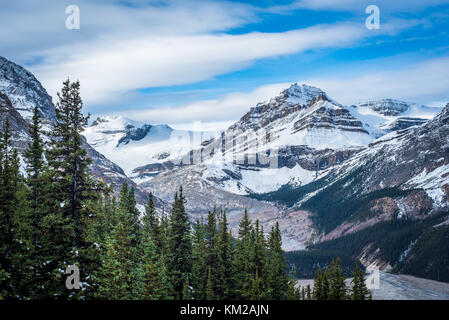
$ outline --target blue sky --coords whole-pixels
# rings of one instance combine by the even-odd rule
[[[195,121],[201,121],[210,127],[222,127],[239,118],[253,105],[276,94],[293,82],[301,82],[319,86],[338,101],[346,104],[387,97],[439,106],[449,100],[449,1],[430,0],[386,1],[343,0],[237,1],[188,0],[148,1],[138,0],[133,1],[48,1],[38,4],[28,1],[17,1],[5,4],[0,13],[0,39],[1,55],[26,67],[35,74],[53,97],[65,78],[80,79],[86,110],[94,115],[118,113],[136,120],[152,123],[167,123],[180,127]],[[65,29],[65,7],[72,3],[80,7],[80,30]],[[380,30],[368,30],[365,26],[365,8],[372,4],[380,8]]]

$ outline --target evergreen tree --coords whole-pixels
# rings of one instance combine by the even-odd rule
[[[296,287],[296,270],[294,265],[293,265],[290,272],[286,294],[286,299],[289,300],[300,300],[301,298],[301,289]]]
[[[308,283],[305,289],[304,298],[304,300],[311,300],[312,298],[312,292],[311,288],[309,284]]]
[[[220,263],[218,254],[218,250],[217,241],[218,243],[217,231],[216,208],[214,210],[208,212],[207,221],[206,235],[207,239],[207,264],[211,270],[211,276],[212,290],[216,299],[219,299],[218,290],[219,283]]]
[[[162,255],[163,240],[161,232],[161,228],[159,219],[155,207],[152,193],[150,193],[147,205],[145,207],[145,213],[143,222],[149,226],[151,231],[152,237],[155,243],[158,253]]]
[[[53,198],[48,202],[49,209],[57,214],[61,214],[63,218],[57,217],[55,222],[46,221],[63,237],[52,244],[58,250],[57,255],[58,263],[50,260],[50,264],[58,270],[64,270],[69,265],[76,264],[81,270],[81,282],[89,284],[90,265],[94,263],[88,253],[90,244],[86,240],[87,225],[94,214],[89,211],[89,202],[98,199],[101,186],[90,177],[88,165],[92,162],[83,146],[84,141],[81,133],[87,124],[88,118],[81,113],[83,103],[80,96],[80,81],[72,82],[68,79],[63,83],[63,87],[58,96],[59,100],[55,107],[56,115],[56,122],[54,126],[46,156],[50,170],[48,175],[50,188],[49,196]],[[68,292],[62,284],[60,292],[54,294],[64,296]],[[83,295],[78,292],[78,296]]]
[[[142,296],[143,299],[164,299],[168,298],[167,283],[166,271],[165,269],[164,262],[161,256],[157,251],[154,236],[154,226],[151,225],[153,212],[147,210],[143,219],[144,224],[143,227],[142,250],[142,259],[144,278],[143,280],[144,284]]]
[[[234,256],[233,263],[233,269],[232,286],[233,288],[232,299],[250,299],[251,287],[254,276],[253,272],[254,268],[253,264],[254,260],[253,257],[254,251],[252,246],[254,242],[254,234],[252,231],[252,227],[248,217],[247,211],[245,209],[243,217],[239,224],[239,237],[237,240],[233,255]]]
[[[321,268],[318,268],[314,281],[313,288],[313,299],[316,300],[322,300],[323,295],[322,278]]]
[[[4,291],[5,297],[15,296],[16,290],[13,286],[18,277],[14,275],[13,264],[13,258],[14,250],[18,244],[14,239],[14,217],[18,200],[17,198],[21,177],[19,173],[19,162],[17,150],[12,148],[12,144],[9,120],[7,117],[4,123],[3,131],[0,137],[0,158],[1,162],[0,167],[0,230],[0,273],[3,275],[0,279],[0,293]]]
[[[330,290],[329,275],[329,271],[327,266],[322,274],[322,279],[321,283],[322,287],[322,292],[321,298],[322,300],[326,300],[329,299]]]
[[[143,284],[139,280],[136,284],[136,265],[134,259],[138,253],[133,243],[134,239],[132,222],[129,218],[129,213],[125,212],[120,208],[118,211],[118,220],[111,234],[106,239],[105,252],[102,261],[101,273],[99,277],[99,294],[101,298],[110,299],[118,299],[116,300],[139,298],[135,296],[135,292],[132,288]]]
[[[42,185],[44,182],[42,177],[44,166],[44,160],[43,156],[44,150],[44,144],[41,137],[41,124],[38,107],[35,106],[30,131],[32,141],[24,153],[25,168],[27,175],[27,184],[30,190],[29,199],[31,203],[32,213],[32,224],[34,228],[33,240],[36,247],[38,244],[38,236],[37,231],[39,227],[39,221],[41,217],[44,192]]]
[[[218,267],[216,279],[217,283],[216,288],[217,296],[221,299],[227,299],[231,297],[232,283],[232,237],[230,233],[229,234],[226,212],[223,212],[220,221],[219,225],[218,254]]]
[[[256,272],[253,279],[252,278],[251,285],[250,300],[260,300],[264,298],[265,296],[262,280],[259,276],[257,269]]]
[[[287,263],[284,252],[282,249],[282,242],[281,235],[278,222],[273,228],[270,233],[269,238],[267,269],[268,292],[271,299],[280,300],[286,298],[286,293],[288,288],[288,284],[289,280],[286,271],[287,267]]]
[[[192,246],[191,242],[190,227],[187,214],[184,205],[185,199],[182,191],[182,187],[179,188],[179,195],[176,193],[169,227],[169,234],[168,238],[169,243],[167,260],[168,264],[168,269],[173,287],[175,298],[181,298],[182,289],[185,276],[190,274],[192,266],[191,259]]]
[[[36,254],[36,248],[33,242],[33,236],[36,231],[33,225],[31,204],[28,199],[29,191],[25,183],[21,181],[18,188],[15,199],[15,209],[12,216],[13,236],[13,243],[11,261],[13,267],[10,272],[10,284],[12,288],[12,292],[16,298],[22,299],[35,298],[38,290],[39,282],[39,274],[36,269],[39,264]]]
[[[206,232],[205,227],[202,220],[196,222],[194,230],[193,240],[192,259],[192,285],[194,289],[193,292],[194,298],[200,300],[206,299],[206,294],[208,275],[208,267],[206,258],[207,254],[206,239]]]
[[[358,266],[356,263],[353,275],[352,285],[351,296],[350,296],[352,300],[366,300],[370,299],[371,295],[370,294],[371,292],[367,289],[363,272]]]
[[[17,194],[18,195],[14,217],[14,236],[16,244],[14,248],[15,254],[14,264],[16,267],[16,279],[17,295],[27,298],[39,298],[38,289],[41,285],[42,279],[40,267],[44,261],[41,258],[40,249],[42,246],[39,235],[40,229],[40,221],[44,212],[42,204],[44,196],[43,178],[44,162],[43,156],[44,146],[41,136],[41,130],[39,112],[37,105],[33,113],[33,120],[30,130],[32,140],[24,154],[25,169],[27,173],[26,184],[21,184]]]
[[[191,290],[189,281],[189,277],[188,274],[186,274],[183,282],[183,286],[182,299],[185,300],[191,300]]]
[[[343,272],[340,267],[340,259],[338,258],[334,261],[336,262],[332,261],[330,272],[329,286],[330,285],[328,298],[331,300],[342,300],[346,299],[346,287],[344,282],[345,278]]]

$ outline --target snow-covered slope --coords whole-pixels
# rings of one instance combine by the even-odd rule
[[[127,174],[131,173],[133,169],[140,166],[162,161],[167,161],[182,156],[189,151],[198,147],[206,140],[214,136],[217,132],[198,132],[179,130],[175,130],[167,125],[151,125],[131,120],[119,115],[98,117],[83,133],[89,143],[100,152],[121,166]]]
[[[398,130],[405,129],[411,126],[420,125],[424,123],[435,116],[443,108],[425,106],[392,99],[381,99],[381,100],[365,102],[350,106],[349,109],[354,117],[360,120],[363,124],[364,129],[368,131],[373,136],[377,138],[389,132]]]
[[[175,157],[161,161],[154,159],[147,159],[147,164],[134,169],[133,174],[137,182],[143,182],[164,171],[176,170],[181,165],[196,165],[200,162],[206,164],[203,176],[216,187],[225,191],[239,194],[262,193],[273,191],[287,183],[305,185],[320,176],[320,171],[342,162],[353,154],[363,149],[378,138],[393,131],[424,123],[441,109],[426,107],[388,99],[349,106],[345,106],[328,97],[322,89],[302,84],[294,84],[267,102],[259,103],[248,111],[241,119],[227,129],[221,136],[217,136],[192,152],[192,159],[198,160],[188,162]],[[262,159],[268,151],[271,159]]]

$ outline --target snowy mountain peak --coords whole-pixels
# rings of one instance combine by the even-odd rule
[[[143,126],[144,124],[127,118],[120,115],[110,115],[108,116],[104,116],[98,117],[92,122],[91,127],[95,127],[98,129],[104,128],[110,130],[120,130],[124,129],[129,126],[138,127]]]
[[[409,104],[403,101],[392,99],[385,98],[380,100],[372,101],[365,102],[358,105],[360,107],[366,107],[370,109],[386,116],[396,116],[405,112],[411,108]]]
[[[38,80],[34,76],[32,73],[20,66],[0,56],[0,92],[6,94],[14,107],[29,124],[31,121],[34,107],[37,105],[44,119],[53,122],[56,120],[55,111],[51,98]]]
[[[285,98],[286,97],[289,102],[296,103],[304,105],[304,104],[308,104],[313,100],[319,97],[326,97],[326,93],[322,90],[316,87],[311,86],[303,84],[294,83],[288,88],[281,92],[281,96]]]

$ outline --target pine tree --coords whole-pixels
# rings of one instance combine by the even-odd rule
[[[248,214],[247,209],[245,209],[244,212],[242,219],[239,224],[239,234],[238,232],[239,239],[244,239],[248,237],[252,228],[251,225]]]
[[[119,206],[120,210],[126,214],[126,217],[131,228],[132,240],[133,244],[136,248],[140,246],[142,235],[142,227],[139,217],[140,213],[136,207],[135,192],[133,187],[128,187],[128,183],[124,182],[120,191],[120,197]]]
[[[138,273],[138,265],[136,265],[136,259],[139,254],[139,250],[135,245],[135,236],[133,232],[135,222],[130,217],[130,213],[125,211],[121,205],[117,212],[117,222],[111,234],[106,239],[105,252],[102,261],[101,273],[99,277],[99,297],[109,299],[136,299],[141,297],[136,293],[136,289],[142,289],[138,286],[143,286],[142,279]]]
[[[16,268],[20,267],[21,271],[18,271],[16,277],[17,283],[15,284],[19,289],[19,296],[30,298],[40,298],[38,292],[42,279],[40,267],[44,261],[41,258],[40,249],[42,246],[39,235],[40,227],[40,221],[44,212],[43,206],[44,190],[43,184],[44,158],[43,160],[44,145],[41,136],[41,130],[39,112],[37,105],[33,113],[33,122],[30,128],[30,132],[32,140],[24,154],[25,169],[27,173],[26,184],[22,184],[18,193],[20,199],[17,199],[16,208],[14,218],[14,237],[16,241],[15,254],[16,260],[14,264]]]
[[[212,289],[214,293],[214,297],[218,299],[219,297],[217,290],[217,286],[219,281],[218,276],[220,264],[218,260],[218,250],[217,241],[218,243],[217,234],[216,207],[214,210],[208,212],[207,221],[206,235],[207,239],[207,264],[211,270],[211,277]]]
[[[13,293],[16,298],[23,299],[35,298],[39,282],[39,274],[36,269],[39,264],[36,254],[36,248],[33,241],[33,237],[36,232],[33,224],[32,215],[32,209],[28,197],[29,191],[22,178],[15,197],[15,209],[12,216],[13,236],[13,243],[11,260],[13,267],[10,273],[11,274],[10,283],[13,289]]]
[[[13,264],[13,258],[14,250],[18,244],[14,239],[14,216],[16,212],[17,198],[21,178],[19,170],[19,160],[17,150],[13,149],[10,128],[9,120],[7,117],[4,123],[3,131],[0,137],[0,158],[1,162],[0,167],[0,243],[0,272],[3,276],[0,279],[0,293],[4,291],[5,297],[15,296],[17,288],[13,288],[18,276],[14,275]]]
[[[176,193],[170,221],[168,238],[169,244],[167,257],[168,269],[173,287],[175,298],[180,299],[183,287],[184,277],[190,274],[192,266],[191,261],[192,244],[191,243],[190,226],[184,205],[185,199],[182,191],[182,187],[179,188],[179,195]]]
[[[281,235],[278,222],[273,228],[270,233],[269,238],[268,254],[267,263],[267,278],[269,295],[271,299],[280,300],[286,298],[286,293],[288,289],[288,277],[286,269],[287,269],[287,262],[284,253],[282,249],[282,242]]]
[[[301,290],[301,299],[299,300],[306,300],[306,291],[305,287],[302,287]]]
[[[84,141],[81,133],[88,120],[81,112],[83,104],[80,95],[80,81],[72,82],[68,79],[63,83],[63,87],[58,96],[59,100],[55,107],[56,115],[56,122],[54,126],[46,156],[50,170],[47,176],[50,189],[48,194],[53,198],[48,203],[49,209],[57,214],[61,214],[63,218],[55,217],[57,222],[47,221],[55,231],[63,236],[52,245],[58,249],[57,256],[58,262],[50,261],[56,270],[64,270],[68,265],[75,264],[81,269],[81,282],[89,284],[90,265],[95,264],[89,254],[89,244],[86,240],[87,225],[94,214],[89,211],[89,202],[94,201],[98,198],[101,186],[92,179],[89,172],[89,167],[91,160],[83,146]],[[64,296],[68,294],[62,283],[60,292],[54,292],[55,296]],[[77,292],[79,298],[83,293]],[[50,239],[51,243],[56,239]]]
[[[256,272],[253,279],[252,279],[251,283],[250,300],[260,300],[264,299],[265,295],[264,291],[264,287],[262,281],[262,280],[259,276],[257,269]]]
[[[185,300],[191,300],[191,290],[189,281],[189,277],[187,273],[184,278],[183,285],[182,299]]]
[[[169,243],[168,239],[169,237],[169,219],[166,214],[165,211],[164,207],[162,207],[162,211],[160,219],[160,226],[161,240],[162,238],[160,250],[161,254],[164,258],[167,258]]]
[[[294,265],[293,265],[290,272],[286,294],[286,299],[289,300],[300,300],[301,298],[301,289],[296,287],[296,269]]]
[[[141,262],[143,266],[143,286],[142,299],[164,299],[168,298],[166,270],[165,269],[165,263],[161,255],[156,248],[156,240],[154,236],[154,229],[157,222],[153,220],[155,217],[155,210],[146,210],[145,214],[143,218],[142,258]],[[149,205],[151,209],[152,197],[150,196]]]
[[[193,294],[194,298],[200,300],[206,299],[206,295],[208,271],[208,267],[206,258],[207,254],[206,239],[206,235],[205,226],[202,220],[196,222],[195,225],[193,238],[192,261],[192,285],[194,289]]]
[[[44,160],[43,156],[44,150],[44,144],[41,137],[41,124],[38,107],[34,107],[33,121],[30,132],[32,141],[24,153],[24,159],[26,166],[25,168],[27,173],[27,184],[30,189],[30,199],[33,212],[33,222],[36,229],[38,228],[39,214],[39,210],[42,203],[43,192],[42,187],[42,176],[44,164]]]
[[[352,288],[350,298],[353,300],[366,300],[370,299],[371,295],[370,294],[371,292],[367,289],[363,272],[358,266],[356,262],[353,275],[352,286]]]
[[[338,258],[334,261],[336,262],[332,261],[330,272],[330,276],[329,283],[330,285],[328,298],[331,300],[342,300],[346,299],[346,287],[344,282],[345,278],[343,273],[340,267],[340,259]]]
[[[161,228],[159,219],[155,207],[152,193],[150,193],[149,196],[147,205],[145,207],[145,213],[143,222],[149,225],[151,230],[152,237],[155,243],[158,253],[162,255],[163,240],[161,232]]]
[[[305,289],[304,298],[304,300],[311,300],[312,298],[312,292],[311,288],[309,284],[308,283]]]
[[[322,300],[323,293],[322,282],[322,277],[321,268],[318,268],[314,281],[313,288],[313,299],[316,300]]]
[[[252,237],[251,235],[252,243],[252,247],[251,245],[253,251],[252,255],[253,259],[253,265],[252,272],[254,276],[257,272],[258,273],[261,283],[264,287],[268,280],[266,276],[266,243],[264,234],[263,229],[260,225],[259,220],[256,220],[255,227],[252,231]],[[265,288],[262,288],[262,292],[266,292]],[[285,272],[285,268],[283,271]],[[286,269],[286,263],[285,266]]]
[[[81,113],[82,105],[82,101],[80,95],[80,82],[71,82],[67,79],[63,84],[62,92],[58,94],[59,101],[55,108],[57,120],[52,133],[50,144],[50,148],[47,153],[47,158],[54,174],[54,184],[58,192],[54,195],[61,197],[63,215],[69,217],[72,225],[73,231],[70,238],[72,245],[75,247],[82,242],[82,226],[80,222],[83,215],[87,214],[83,209],[83,201],[93,199],[97,186],[90,177],[88,167],[91,163],[91,159],[87,157],[87,151],[82,148],[83,140],[81,134],[83,127],[87,125],[88,118]]]
[[[321,298],[322,300],[326,300],[329,299],[330,290],[329,275],[329,271],[327,266],[322,274],[322,279],[321,283],[322,287],[322,292]]]
[[[222,299],[227,299],[231,296],[232,284],[232,237],[230,233],[229,234],[226,212],[223,212],[219,223],[218,250],[218,268],[216,277],[217,281],[216,290],[218,296]]]
[[[236,243],[233,255],[234,256],[233,263],[233,269],[232,286],[233,288],[232,299],[250,299],[251,286],[254,276],[253,270],[255,272],[253,255],[254,253],[253,247],[254,241],[254,234],[253,229],[248,217],[247,211],[245,210],[243,217],[239,224],[239,237]]]

